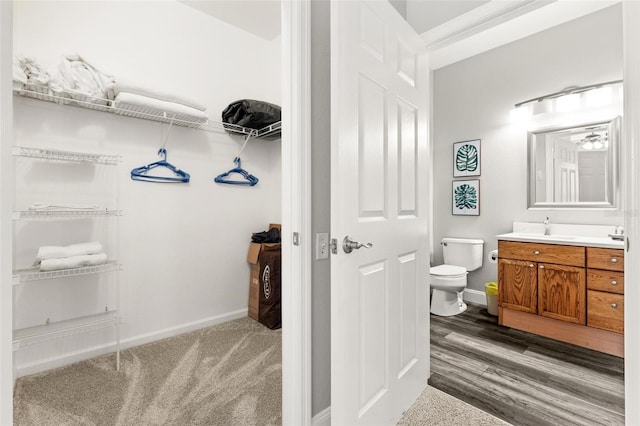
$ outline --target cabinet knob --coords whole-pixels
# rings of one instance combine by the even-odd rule
[[[540,270],[541,269],[544,269],[544,265],[539,265]]]
[[[617,304],[616,303],[612,303],[611,306],[613,308],[617,308]]]
[[[539,255],[540,253],[540,251],[539,250],[535,250],[534,253],[535,255]]]
[[[529,264],[529,267],[532,268],[534,267],[534,264]]]
[[[617,285],[617,281],[616,280],[612,280],[611,283],[612,287],[613,286]]]
[[[617,263],[618,261],[618,259],[614,257],[612,259],[611,257],[611,262],[613,263]]]

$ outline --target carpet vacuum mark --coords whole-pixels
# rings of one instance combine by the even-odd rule
[[[193,332],[126,350],[121,353],[121,371],[115,371],[112,353],[68,366],[17,379],[14,395],[14,426],[49,425],[281,425],[281,332],[270,330],[247,317]]]

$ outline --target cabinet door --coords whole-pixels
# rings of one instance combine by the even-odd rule
[[[502,307],[537,314],[537,303],[536,264],[535,262],[507,259],[499,259],[498,265],[499,297],[499,305]]]
[[[538,265],[538,313],[542,316],[584,325],[586,324],[586,276],[584,268],[551,264],[542,263]]]

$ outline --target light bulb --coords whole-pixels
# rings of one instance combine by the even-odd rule
[[[588,150],[592,150],[594,146],[595,145],[591,142],[585,142],[582,146],[583,149]]]
[[[604,87],[591,90],[585,93],[586,103],[586,107],[597,107],[609,105],[612,101],[613,94],[613,90],[610,86],[608,87]]]
[[[563,112],[574,111],[580,107],[580,94],[570,94],[568,95],[562,96],[556,99],[556,112]]]

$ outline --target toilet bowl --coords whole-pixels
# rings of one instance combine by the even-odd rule
[[[466,287],[467,283],[467,272],[466,268],[458,266],[445,264],[430,268],[430,285],[433,291],[432,295],[430,312],[436,315],[443,316],[452,316],[463,312],[468,308],[462,298],[462,293]]]
[[[432,290],[430,308],[431,314],[442,316],[451,316],[464,312],[467,308],[462,296],[467,284],[467,278],[468,272],[478,269],[482,264],[482,253],[484,241],[476,239],[443,238],[441,242],[445,264],[431,267],[429,273],[430,286]]]

